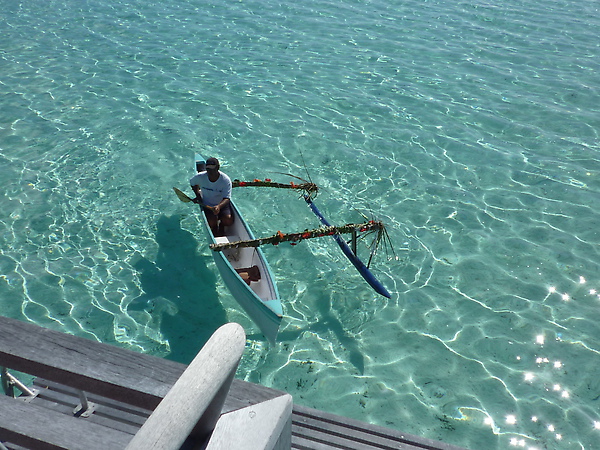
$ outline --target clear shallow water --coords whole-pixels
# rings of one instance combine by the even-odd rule
[[[344,2],[79,2],[64,1],[4,2],[0,25],[0,171],[4,187],[0,202],[0,302],[1,314],[187,363],[215,329],[227,320],[244,324],[250,341],[237,377],[290,391],[295,402],[470,448],[593,448],[600,435],[598,364],[600,336],[596,322],[600,300],[598,202],[600,195],[598,14],[596,2],[505,2],[500,6],[485,3],[348,1]],[[355,208],[386,222],[398,259],[378,259],[377,273],[394,295],[389,301],[374,294],[329,240],[265,249],[285,303],[285,318],[278,345],[270,349],[220,282],[194,210],[177,201],[170,187],[186,188],[194,150],[220,157],[225,171],[237,179],[284,178],[276,171],[305,176],[304,161],[313,180],[323,188],[317,203],[334,224],[361,220]],[[236,199],[257,234],[313,228],[317,223],[304,203],[288,192],[236,190]]]

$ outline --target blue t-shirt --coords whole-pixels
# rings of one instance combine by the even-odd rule
[[[225,198],[231,198],[232,183],[229,177],[219,170],[219,177],[215,182],[211,182],[206,171],[197,174],[190,179],[190,186],[199,186],[201,190],[204,204],[211,206],[216,206]]]

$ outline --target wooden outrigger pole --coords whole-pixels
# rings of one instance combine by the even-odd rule
[[[267,178],[266,180],[255,179],[252,181],[241,181],[237,179],[232,181],[232,187],[269,187],[286,189],[290,189],[303,190],[311,194],[318,192],[318,187],[316,184],[309,182],[304,182],[299,184],[292,182],[287,184],[283,183],[274,182]]]
[[[303,240],[308,239],[329,236],[333,236],[339,234],[346,234],[350,233],[355,234],[357,230],[364,232],[374,230],[380,230],[384,228],[383,222],[374,221],[370,221],[362,224],[349,224],[338,227],[334,226],[322,227],[316,229],[295,233],[283,233],[279,230],[274,236],[249,240],[243,240],[219,244],[211,244],[210,247],[213,251],[221,251],[232,248],[251,247],[257,247],[264,244],[278,245],[279,243],[286,242],[297,243]]]

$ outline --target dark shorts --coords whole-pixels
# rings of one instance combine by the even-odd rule
[[[221,218],[224,216],[232,215],[232,212],[230,204],[228,204],[220,210],[219,215],[218,217]],[[203,210],[206,215],[207,212],[212,214],[211,212],[206,209],[207,208],[202,207]]]

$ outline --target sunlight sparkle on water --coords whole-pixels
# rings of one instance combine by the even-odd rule
[[[523,439],[511,438],[510,443],[510,444],[514,446],[525,447],[525,440]]]
[[[524,377],[525,381],[533,381],[535,377],[535,375],[533,373],[527,372]]]

